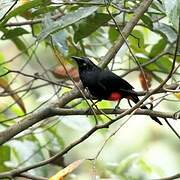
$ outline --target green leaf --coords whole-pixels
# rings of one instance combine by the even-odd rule
[[[108,33],[109,39],[112,44],[115,40],[116,42],[117,37],[118,39],[119,33],[114,27],[110,27]]]
[[[174,29],[170,26],[166,24],[162,23],[154,23],[153,30],[158,33],[161,34],[164,38],[168,38],[166,39],[171,43],[172,43],[176,40],[177,34]]]
[[[92,6],[90,7],[80,8],[77,10],[73,12],[67,14],[63,16],[58,20],[54,22],[51,23],[51,25],[47,25],[45,24],[44,30],[42,32],[39,36],[39,41],[43,40],[45,38],[52,33],[53,33],[59,30],[63,30],[62,29],[67,27],[73,24],[90,15],[95,12],[98,8],[98,6]]]
[[[166,13],[168,17],[170,22],[171,22],[177,30],[178,27],[178,21],[180,14],[180,1],[178,0],[164,0],[163,2],[164,8],[165,6]]]
[[[157,9],[149,7],[148,9],[148,13],[152,15],[152,14],[156,15],[160,15],[162,13]]]
[[[4,68],[3,67],[1,64],[3,64],[5,61],[4,55],[0,52],[0,75],[4,74],[8,71]]]
[[[161,12],[163,13],[161,14],[165,14],[165,11],[162,4],[157,1],[153,1],[151,5],[151,8],[155,9]]]
[[[17,98],[18,98],[20,103],[18,104],[13,105],[10,109],[11,111],[12,112],[18,116],[20,116],[24,115],[26,110],[25,111],[25,107],[24,104],[23,99],[18,96]]]
[[[133,49],[135,53],[140,53],[147,54],[146,50],[145,52],[145,46],[146,48],[144,41],[144,36],[142,32],[138,30],[133,30],[133,31],[129,37],[128,38],[128,39],[130,43],[131,48]]]
[[[157,60],[155,64],[157,65],[159,69],[164,71],[165,72],[169,72],[171,70],[172,64],[172,62],[168,59],[170,58],[165,57],[161,57],[161,58]]]
[[[152,71],[159,70],[158,66],[154,63],[153,63],[146,65],[145,68],[150,71]],[[149,58],[138,57],[138,61],[141,63],[145,63],[149,61]]]
[[[3,56],[2,52],[0,52],[0,64],[4,62],[4,54]]]
[[[153,27],[153,23],[151,18],[149,16],[145,15],[144,14],[141,18],[141,19],[145,25],[146,24],[150,29]]]
[[[159,58],[155,63],[153,63],[149,64],[145,66],[145,70],[146,69],[149,71],[157,71],[161,70],[162,72],[162,70],[166,72],[169,72],[170,68],[171,70],[172,62],[168,59],[170,58],[164,57]],[[139,57],[138,60],[140,63],[145,63],[149,61],[149,58],[147,58]]]
[[[22,160],[21,157],[23,155],[19,154],[18,148],[17,150],[15,147],[11,147],[11,153],[14,158],[15,156],[16,162],[20,162]],[[19,139],[24,139],[22,138],[21,138]],[[28,135],[28,137],[29,137],[29,136]]]
[[[11,40],[16,46],[20,51],[25,51],[23,50],[27,49],[25,44],[24,43],[18,36],[22,36],[21,35],[29,33],[29,32],[22,28],[17,28],[9,30],[5,28],[2,28],[1,31],[5,34],[0,38],[3,39],[11,39]],[[28,51],[26,51],[25,52],[28,56]]]
[[[39,24],[34,24],[31,26],[32,30],[32,35],[36,37],[39,35],[42,29],[42,26]]]
[[[172,58],[174,58],[175,48],[175,46],[173,46],[169,49],[168,50],[171,54],[172,55],[168,55]],[[176,61],[179,62],[180,62],[180,47],[177,53],[178,55],[176,57]]]
[[[88,36],[98,29],[100,27],[111,19],[111,16],[108,14],[100,13],[96,13],[80,21],[76,24],[75,29],[74,39],[75,43],[76,43],[82,39]]]
[[[148,173],[149,174],[153,173],[152,172],[152,167],[143,159],[139,159],[138,164],[144,172]]]
[[[28,51],[25,51],[23,50],[27,49],[26,45],[24,43],[20,38],[16,37],[16,38],[11,39],[18,49],[21,51],[24,51],[24,53],[26,53],[28,56]]]
[[[18,36],[25,35],[23,34],[27,34],[30,33],[26,30],[22,28],[16,28],[12,29],[4,31],[5,32],[1,38],[1,39],[5,40],[6,39],[12,39]]]
[[[149,57],[152,58],[156,56],[162,52],[165,48],[167,44],[167,43],[166,39],[163,38],[159,40],[152,48],[149,54]]]
[[[1,146],[0,149],[0,156],[1,154],[0,163],[0,172],[2,172],[8,170],[9,168],[8,169],[4,163],[5,163],[5,162],[10,160],[10,147],[8,146]]]
[[[2,27],[9,19],[18,15],[24,14],[23,13],[28,11],[29,9],[34,8],[41,5],[44,5],[51,2],[48,0],[32,0],[34,1],[30,1],[18,7],[10,12],[3,20],[0,24],[0,27]]]

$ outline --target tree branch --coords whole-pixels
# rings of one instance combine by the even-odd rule
[[[16,176],[17,177],[22,177],[33,180],[48,180],[48,178],[43,177],[30,174],[27,173],[23,173]]]
[[[14,177],[23,173],[27,171],[38,167],[43,166],[51,162],[55,159],[62,156],[68,152],[73,148],[84,141],[99,129],[108,128],[112,124],[121,118],[132,113],[135,114],[148,115],[165,118],[175,118],[173,113],[161,112],[148,110],[144,110],[138,109],[143,102],[149,97],[153,94],[160,92],[167,92],[168,88],[162,88],[166,83],[172,76],[176,60],[179,39],[180,35],[178,35],[177,40],[176,46],[176,50],[174,56],[172,67],[170,72],[166,78],[158,87],[151,91],[146,94],[146,96],[133,107],[130,109],[123,109],[119,110],[109,109],[104,109],[101,111],[95,109],[94,112],[97,114],[102,114],[102,112],[108,114],[121,114],[112,121],[109,121],[103,124],[96,125],[80,138],[69,145],[62,151],[58,153],[54,156],[48,159],[33,164],[29,166],[18,169],[15,169],[8,172],[0,173],[0,177]],[[28,116],[0,133],[0,145],[3,144],[16,135],[25,130],[31,126],[49,117],[57,115],[64,115],[62,116],[69,115],[93,115],[93,112],[89,111],[87,112],[84,110],[78,110],[63,108],[65,105],[76,98],[81,97],[79,90],[75,87],[74,89],[65,94],[58,100],[52,103],[50,103],[46,106]],[[136,10],[134,15],[129,23],[128,22],[122,32],[124,37],[127,38],[130,33],[139,20],[140,18],[150,5],[153,0],[144,0]],[[108,52],[106,53],[102,67],[105,67],[116,54],[124,42],[124,39],[120,36],[118,39]],[[180,86],[176,85],[178,86],[173,86],[175,89]],[[180,115],[175,117],[179,120]],[[146,92],[143,92],[143,96]],[[27,174],[24,175],[27,177]],[[180,29],[180,24],[179,27]]]
[[[57,115],[62,115],[66,115],[66,113],[70,112],[72,113],[67,115],[72,115],[73,109],[72,111],[68,110],[63,110],[62,108],[63,107],[68,103],[73,100],[73,99],[82,97],[77,88],[73,89],[67,93],[66,93],[58,100],[48,104],[47,106],[42,108],[37,111],[33,112],[32,114],[28,115],[22,120],[18,121],[18,122],[0,133],[0,145],[4,144],[6,142],[13,137],[23,131],[35,124],[47,118],[52,117]],[[154,112],[155,113],[154,115],[156,115],[160,117],[173,118],[174,118],[174,115],[172,114],[165,113],[165,115],[162,111],[162,113],[155,112],[156,111],[151,112],[147,110],[143,112],[143,110],[139,110],[141,111],[136,111],[140,113],[138,114],[150,115],[151,113],[152,117]],[[178,84],[168,85],[168,89],[176,89],[178,86]],[[119,110],[119,112],[115,111],[114,112],[114,114],[124,113],[128,111]],[[82,111],[76,111],[77,115],[79,113],[88,115],[89,114]],[[106,110],[105,113],[109,114],[113,114],[112,110]],[[148,97],[156,92],[153,89],[151,92],[150,90]],[[161,92],[167,92],[163,89],[157,89],[159,90],[155,93]],[[140,95],[145,95],[146,93],[145,91],[137,93]],[[60,108],[59,113],[59,114],[55,113],[58,113],[58,111],[57,107],[59,107]],[[144,100],[143,101],[135,108],[139,107]],[[179,115],[178,117],[177,115],[175,119],[179,119]],[[127,114],[131,113],[129,109]],[[62,113],[62,110],[64,114],[61,114],[60,113],[61,112]],[[96,112],[97,114],[100,112]]]
[[[3,26],[6,27],[21,26],[28,25],[32,25],[40,23],[42,23],[43,19],[36,19],[34,20],[28,20],[20,22],[13,22],[7,23]],[[55,21],[62,16],[64,15],[61,13],[59,13],[55,15],[50,18]]]
[[[80,95],[79,91],[75,88],[74,89],[74,90],[69,91],[71,92],[66,93],[58,100],[53,103],[52,103],[29,115],[23,119],[24,120],[19,121],[10,127],[5,130],[1,132],[0,133],[0,145],[1,145],[6,142],[13,137],[19,133],[25,130],[31,126],[42,120],[47,118],[50,117],[54,116],[54,115],[52,111],[53,108],[58,107],[56,106],[62,107],[69,102],[75,98],[79,97]]]
[[[87,113],[87,110],[82,110],[70,109],[60,108],[56,108],[51,111],[54,112],[55,115],[60,115],[64,116],[73,115],[93,115],[93,112],[89,110]],[[136,115],[147,115],[155,117],[166,118],[170,118],[174,119],[174,113],[167,112],[163,112],[144,109],[139,109],[133,114]],[[101,111],[94,109],[95,114],[98,115],[103,115],[103,113],[108,114],[120,114],[130,109],[117,109],[119,110],[111,109],[100,109]],[[177,118],[180,119],[180,117]],[[130,114],[129,112],[128,114]]]
[[[145,0],[143,1],[142,1],[138,8],[133,12],[135,12],[132,18],[126,25],[122,31],[123,37],[120,35],[116,41],[113,45],[108,51],[103,58],[101,58],[103,61],[101,67],[103,68],[107,66],[113,57],[115,57],[115,56],[121,47],[124,43],[124,38],[127,38],[131,32],[142,16],[147,10],[150,5],[151,5],[152,1],[153,0]]]
[[[171,176],[163,178],[157,179],[152,179],[155,180],[172,180],[180,178],[180,173],[177,174],[172,176]]]
[[[17,175],[18,174],[20,174],[29,170],[32,169],[43,166],[51,162],[57,158],[62,156],[68,152],[73,148],[79,144],[84,141],[88,138],[95,132],[100,129],[107,128],[112,124],[124,116],[122,114],[116,118],[112,121],[109,121],[105,123],[100,125],[96,125],[92,128],[80,138],[72,143],[68,146],[62,151],[58,153],[50,158],[45,160],[31,165],[20,169],[15,169],[8,172],[0,173],[0,178],[3,177],[13,177]],[[135,109],[134,107],[128,110],[124,110],[123,114],[124,113],[126,115],[128,113],[132,113]],[[144,112],[150,113],[150,110],[135,110],[139,113]],[[55,112],[61,114],[64,109],[54,109]],[[79,112],[81,112],[80,109]]]

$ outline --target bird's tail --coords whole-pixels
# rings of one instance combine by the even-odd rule
[[[140,101],[138,97],[138,96],[134,93],[130,95],[130,99],[135,103],[138,103]],[[156,117],[150,116],[151,118],[159,124],[162,125],[162,124],[158,118]],[[140,108],[144,109],[148,109],[147,106],[143,106]]]

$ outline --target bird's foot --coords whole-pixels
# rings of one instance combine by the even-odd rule
[[[118,109],[119,111],[120,107],[116,105],[115,108],[114,108],[112,113],[115,113]],[[117,114],[114,115],[117,116]]]

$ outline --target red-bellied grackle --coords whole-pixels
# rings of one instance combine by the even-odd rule
[[[135,89],[125,80],[108,70],[104,70],[94,64],[89,58],[85,57],[77,57],[73,56],[72,58],[77,62],[79,71],[79,75],[81,80],[84,87],[84,88],[88,88],[89,92],[100,101],[100,100],[104,100],[119,101],[123,98],[126,98],[131,100],[135,103],[139,102],[139,99],[136,92],[132,89]],[[150,116],[151,118],[161,125],[163,125],[162,124],[157,117]],[[149,109],[145,106],[143,106],[142,109]]]

